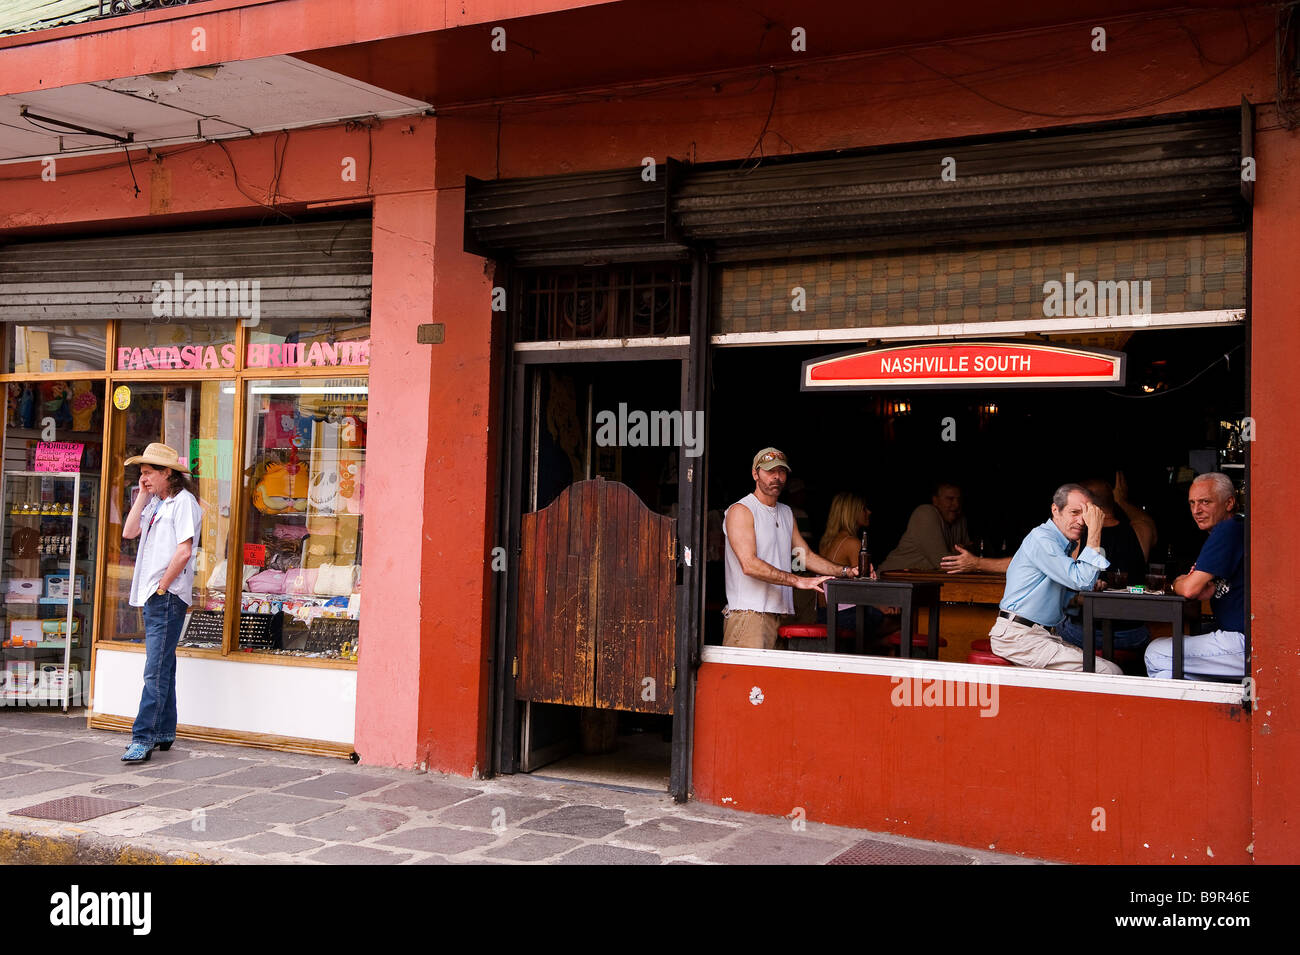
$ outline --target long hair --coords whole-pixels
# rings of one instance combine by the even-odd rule
[[[834,497],[830,509],[826,528],[818,549],[819,554],[826,554],[834,542],[842,536],[856,537],[859,526],[859,517],[865,506],[865,501],[861,496],[847,492],[841,492]]]
[[[189,474],[168,467],[169,474],[168,479],[168,490],[169,496],[173,496],[181,490],[189,491],[197,500],[198,496],[197,488]]]

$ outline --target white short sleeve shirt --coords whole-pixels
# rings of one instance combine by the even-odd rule
[[[169,587],[169,592],[178,595],[187,606],[192,603],[195,564],[201,528],[201,509],[195,497],[188,491],[182,490],[163,501],[156,497],[141,512],[141,535],[132,580],[130,605],[140,607],[155,593],[178,546],[186,540],[194,540],[192,553],[185,567]]]

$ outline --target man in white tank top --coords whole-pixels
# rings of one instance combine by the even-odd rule
[[[824,594],[824,582],[832,576],[857,576],[857,568],[835,565],[816,554],[803,538],[795,524],[791,508],[777,502],[791,471],[785,453],[770,447],[757,452],[751,464],[755,490],[727,509],[724,522],[725,550],[725,581],[728,604],[724,609],[724,646],[774,649],[782,619],[794,613],[792,588],[815,590]],[[796,547],[804,553],[804,565],[820,577],[803,577],[791,573],[791,553]]]

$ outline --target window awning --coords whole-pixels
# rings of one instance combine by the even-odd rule
[[[405,97],[288,56],[276,56],[244,61],[0,96],[0,163],[26,162],[52,157],[93,154],[121,150],[125,139],[132,146],[162,146],[334,123],[350,119],[418,114],[431,108],[429,104]]]

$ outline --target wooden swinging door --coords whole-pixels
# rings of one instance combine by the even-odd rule
[[[650,511],[627,485],[597,478],[574,483],[545,508],[521,516],[521,556],[517,598],[515,699],[661,714],[673,714],[677,574],[675,520]]]

